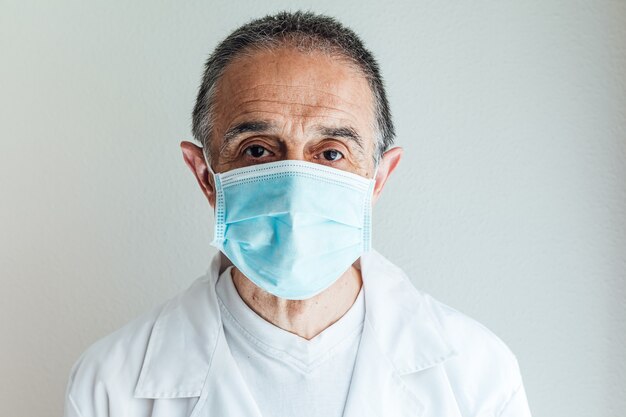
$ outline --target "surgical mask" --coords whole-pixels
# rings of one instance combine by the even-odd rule
[[[331,286],[363,253],[371,249],[371,201],[375,180],[319,164],[297,160],[284,160],[240,168],[217,174],[207,165],[213,174],[216,196],[214,240],[210,244],[223,252],[242,273],[260,288],[280,298],[299,300],[310,298]]]

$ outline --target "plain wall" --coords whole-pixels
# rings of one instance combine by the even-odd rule
[[[212,213],[182,159],[178,142],[190,138],[191,115],[205,60],[217,42],[246,20],[277,10],[303,8],[334,15],[360,33],[381,63],[397,128],[398,143],[406,154],[375,210],[374,247],[405,270],[418,288],[476,319],[498,334],[517,355],[534,416],[626,416],[626,2],[617,1],[483,1],[467,2],[260,1],[162,2],[0,1],[0,416],[60,416],[69,369],[85,347],[180,291],[206,270],[211,254]]]

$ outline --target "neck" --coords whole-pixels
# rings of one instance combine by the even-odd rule
[[[247,305],[260,316],[276,326],[309,340],[340,319],[349,309],[356,299],[361,288],[362,282],[360,271],[352,265],[337,281],[328,288],[314,297],[303,300],[290,300],[277,297],[259,288],[234,266],[232,270],[232,278],[235,286],[240,296]]]

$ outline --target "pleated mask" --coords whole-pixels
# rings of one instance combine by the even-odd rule
[[[308,299],[328,288],[366,251],[371,249],[371,202],[375,179],[368,179],[359,175],[323,165],[299,160],[283,160],[235,169],[221,173],[213,173],[216,196],[214,240],[210,243],[223,252],[242,273],[259,287],[278,297],[288,299]]]

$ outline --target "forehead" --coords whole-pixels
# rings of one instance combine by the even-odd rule
[[[333,124],[352,124],[357,129],[363,130],[363,136],[373,136],[373,100],[369,84],[363,74],[353,65],[347,61],[320,51],[304,52],[288,47],[283,47],[276,49],[255,51],[236,58],[229,64],[219,82],[214,100],[215,108],[215,129],[223,132],[230,125],[248,117],[275,119],[286,124],[298,124],[301,128],[322,122]]]

